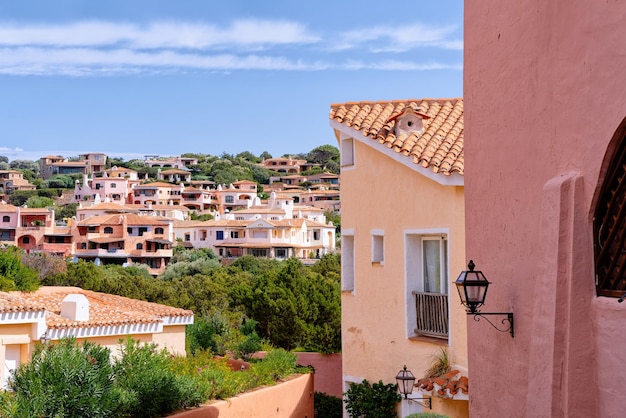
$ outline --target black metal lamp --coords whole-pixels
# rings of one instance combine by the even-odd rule
[[[40,337],[40,340],[41,344],[47,345],[51,340],[51,339],[48,334],[48,333],[47,329]]]
[[[462,303],[466,308],[467,315],[474,315],[474,320],[479,321],[481,317],[491,324],[497,330],[501,332],[509,332],[514,338],[514,321],[512,312],[480,312],[479,308],[484,305],[488,287],[491,283],[486,278],[482,271],[474,271],[475,265],[471,259],[468,265],[468,271],[462,271],[455,283]],[[508,327],[502,329],[497,326],[486,317],[490,315],[502,315],[507,316],[500,321],[505,326],[508,322]]]
[[[416,378],[409,369],[408,371],[406,365],[404,365],[402,370],[399,371],[396,377],[399,392],[402,396],[403,394],[405,399],[414,400],[419,400],[424,401],[424,405],[430,409],[432,409],[432,404],[430,398],[409,398],[413,391],[414,385]]]

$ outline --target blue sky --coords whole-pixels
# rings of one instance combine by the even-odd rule
[[[329,105],[338,102],[436,97],[458,97],[462,96],[463,0],[421,1],[372,1],[203,0],[168,1],[162,0],[26,0],[0,2],[0,154],[13,159],[35,159],[50,154],[71,157],[86,152],[101,152],[131,160],[151,153],[166,156],[190,152],[217,155],[249,151],[257,155],[266,150],[274,156],[308,151],[322,144],[337,144],[328,122]]]

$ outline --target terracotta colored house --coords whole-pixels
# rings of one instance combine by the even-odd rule
[[[515,323],[515,338],[494,331],[486,324],[468,321],[468,345],[471,374],[470,415],[477,417],[624,417],[623,389],[626,385],[626,304],[617,299],[626,292],[625,258],[626,204],[624,166],[626,162],[626,76],[625,33],[626,7],[623,2],[573,2],[561,0],[546,2],[466,1],[464,85],[466,101],[466,253],[491,282],[484,311],[513,311]],[[495,391],[494,382],[507,382]]]
[[[371,382],[395,383],[395,377],[405,364],[417,378],[424,376],[435,356],[445,350],[459,375],[467,376],[466,317],[453,284],[459,271],[465,266],[463,119],[463,99],[430,100],[425,99],[387,102],[364,102],[331,105],[330,122],[341,149],[342,251],[342,346],[344,391],[351,383],[366,379]],[[439,394],[430,390],[413,396],[432,397],[433,411],[456,417],[468,416],[468,393],[461,390]],[[423,410],[418,401],[403,401],[398,412],[403,416]]]
[[[172,256],[172,220],[154,216],[145,216],[129,213],[122,213],[118,214],[108,214],[90,217],[77,223],[78,233],[74,235],[75,250],[73,256],[98,263],[126,265],[135,264],[146,264],[150,273],[154,275],[160,274],[165,268]]]
[[[44,287],[33,293],[15,292],[0,292],[0,360],[3,365],[0,371],[0,386],[4,387],[13,370],[21,363],[28,360],[36,343],[44,338],[53,342],[64,337],[74,337],[79,341],[87,340],[110,348],[115,355],[118,351],[119,340],[130,336],[139,341],[155,343],[175,354],[185,355],[185,325],[193,323],[194,317],[192,311],[71,287]]]

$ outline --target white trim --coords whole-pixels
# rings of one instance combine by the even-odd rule
[[[0,314],[0,324],[5,324],[28,323],[37,322],[42,319],[46,320],[45,319],[45,310],[41,310],[33,311],[9,312],[4,312]]]
[[[331,119],[330,124],[332,128],[338,131],[343,135],[350,136],[355,140],[360,142],[375,149],[381,153],[391,158],[397,162],[426,177],[444,186],[464,186],[464,177],[458,173],[454,173],[447,175],[433,172],[431,168],[423,167],[413,162],[412,157],[406,156],[393,150],[381,144],[377,141],[371,138],[365,136],[359,131]],[[352,166],[345,166],[346,169]],[[345,169],[341,167],[342,171]]]
[[[193,315],[189,315],[187,316],[166,316],[161,318],[163,323],[163,325],[167,326],[168,325],[189,325],[194,323],[194,317]]]
[[[85,338],[103,337],[110,336],[123,335],[142,334],[161,333],[163,330],[163,322],[153,322],[155,323],[141,324],[128,324],[113,326],[85,327],[75,328],[56,328],[48,329],[48,337],[52,340],[57,340],[68,337]]]
[[[417,320],[415,309],[415,302],[411,291],[420,290],[409,286],[413,281],[414,276],[409,274],[412,268],[422,269],[422,238],[426,236],[443,236],[447,239],[446,254],[446,266],[448,274],[448,281],[446,284],[448,293],[448,316],[450,319],[450,295],[451,291],[450,278],[450,256],[451,238],[449,228],[426,228],[422,229],[407,229],[403,230],[404,244],[404,282],[405,304],[404,309],[405,331],[405,338],[415,337],[414,326]],[[419,252],[409,241],[409,236],[419,237],[419,244],[418,242]],[[451,345],[451,334],[449,327],[448,338],[448,345]]]

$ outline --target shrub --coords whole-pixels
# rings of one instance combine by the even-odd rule
[[[354,418],[392,418],[397,417],[395,410],[396,404],[401,401],[401,397],[397,390],[397,384],[385,384],[381,381],[372,385],[366,380],[359,384],[355,383],[350,383],[350,388],[345,394],[346,411]]]
[[[112,378],[112,368],[110,362],[110,353],[108,349],[88,342],[78,346],[74,339],[65,339],[56,344],[47,346],[38,346],[30,362],[18,366],[10,385],[16,394],[13,412],[13,417],[103,417],[112,416],[117,406],[120,393],[115,387]]]
[[[342,418],[343,414],[342,407],[342,399],[327,394],[322,392],[314,392],[314,398],[315,412],[317,417],[332,418]]]
[[[136,417],[158,417],[180,408],[197,405],[201,402],[201,397],[191,377],[177,375],[170,369],[171,357],[166,350],[157,350],[156,344],[143,344],[128,337],[121,345],[121,358],[116,361],[114,365],[116,383],[123,391],[121,411],[129,416]]]

